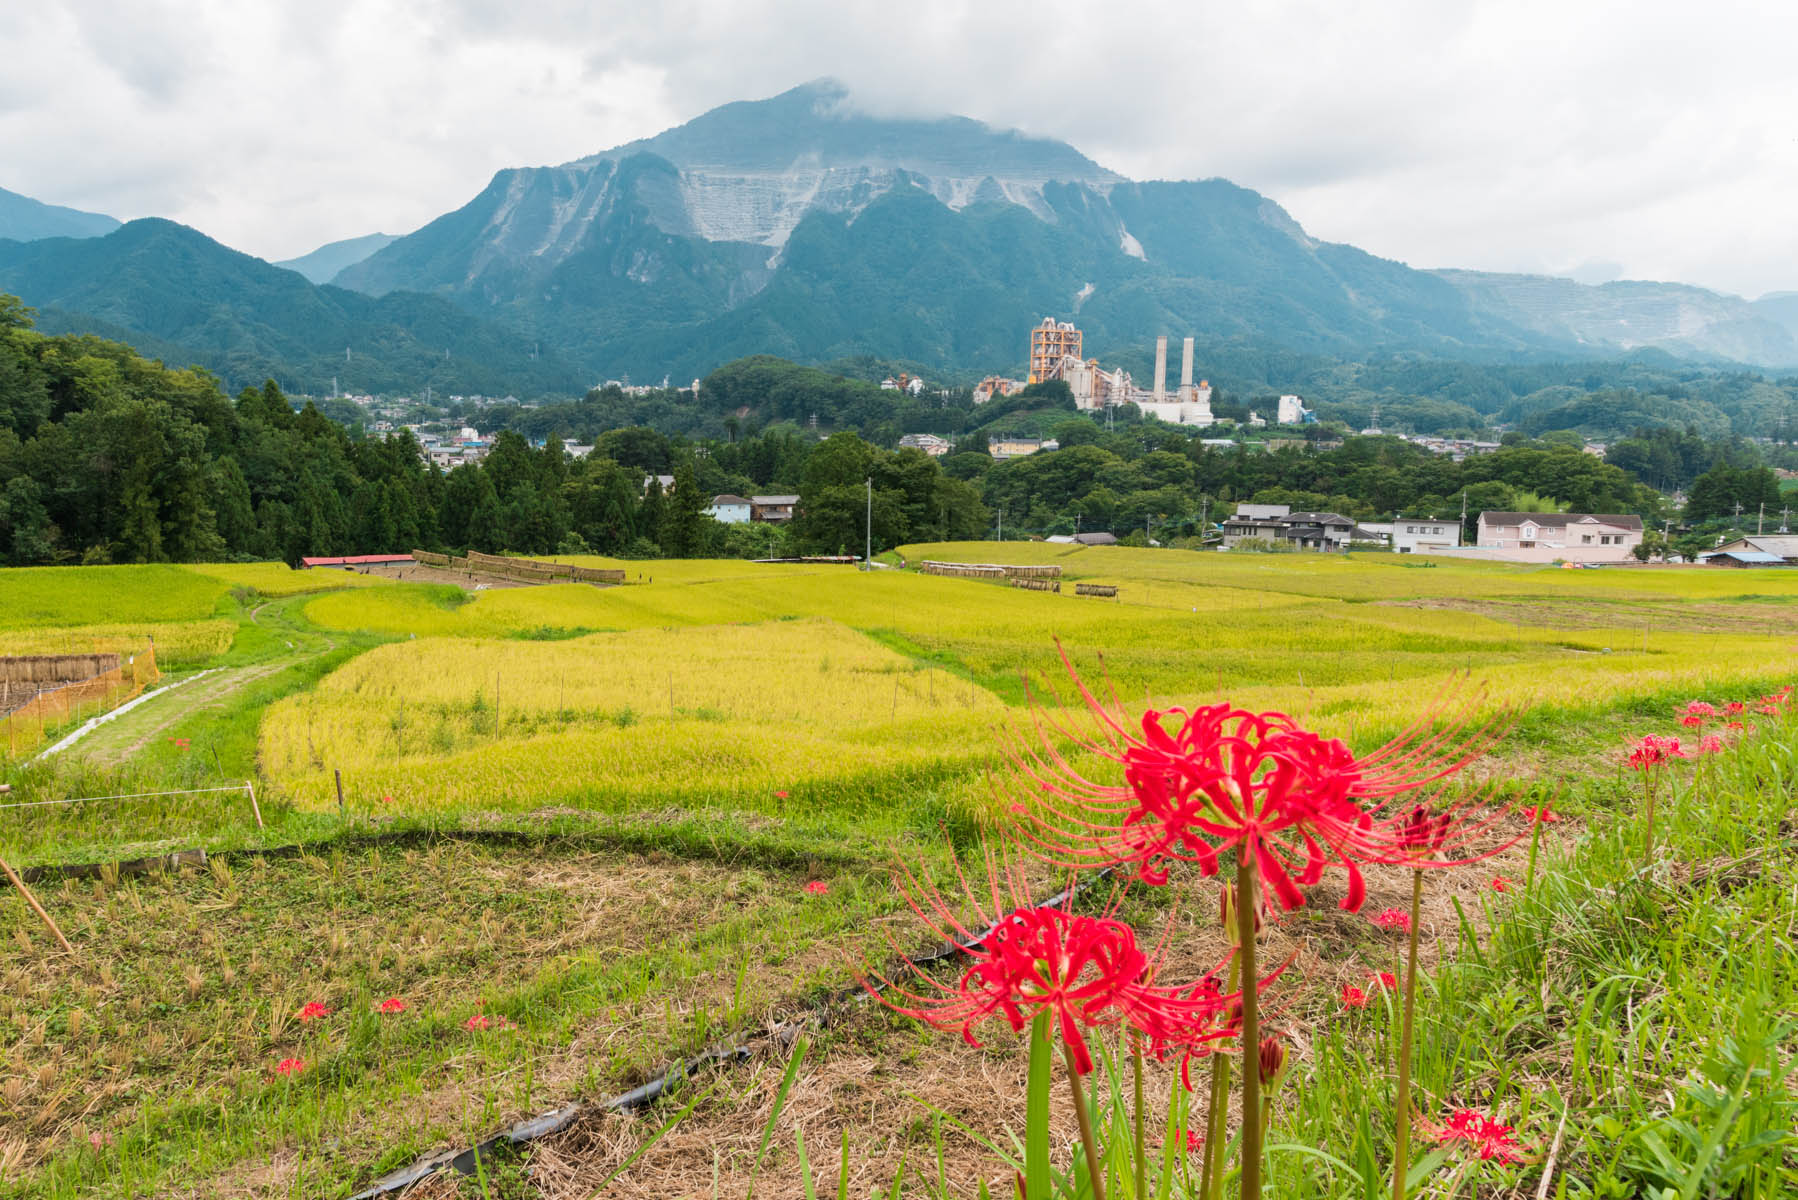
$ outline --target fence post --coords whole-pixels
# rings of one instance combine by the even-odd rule
[[[334,769],[334,775],[337,799],[339,804],[340,818],[345,815],[345,803],[340,769]]]
[[[246,780],[245,784],[259,830],[266,829],[262,818],[253,787],[253,781]]]

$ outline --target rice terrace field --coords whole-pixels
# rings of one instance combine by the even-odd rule
[[[1798,1195],[1798,718],[1798,574],[1685,568],[1554,569],[1367,555],[1234,554],[1022,543],[903,546],[882,568],[727,561],[562,560],[625,570],[627,582],[476,589],[263,564],[0,570],[0,656],[115,654],[160,672],[132,707],[67,740],[113,701],[26,711],[0,724],[0,851],[42,908],[0,880],[0,1196],[796,1197],[1550,1197],[1727,1200]],[[1303,741],[1292,770],[1351,781],[1332,802],[1298,814],[1248,859],[1236,809],[1296,785],[1258,756],[1291,731],[1218,722],[1214,743],[1145,738],[1144,710],[1202,712],[1225,701],[1346,744]],[[1060,566],[1059,593],[919,572],[923,561]],[[1168,817],[1195,788],[1215,806],[1199,825]],[[948,936],[981,945],[913,967]],[[1070,668],[1118,723],[1108,730],[1077,691]],[[1075,596],[1075,582],[1116,585],[1117,596]],[[610,1103],[649,1083],[653,1103]]]

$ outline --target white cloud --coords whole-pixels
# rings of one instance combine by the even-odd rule
[[[1798,286],[1798,230],[1787,198],[1798,192],[1798,78],[1785,61],[1798,21],[1786,7],[1723,0],[1698,10],[1663,2],[1385,0],[1371,5],[1275,0],[1245,5],[1160,3],[778,0],[679,0],[653,5],[552,0],[67,0],[32,6],[0,28],[0,186],[122,217],[168,215],[248,251],[279,258],[374,229],[403,233],[469,200],[499,167],[567,161],[658,130],[729,100],[765,96],[821,74],[842,77],[871,109],[912,113],[957,112],[1071,142],[1101,163],[1143,179],[1222,176],[1272,195],[1316,235],[1419,265],[1563,271],[1596,261],[1626,276],[1681,279],[1748,294]]]

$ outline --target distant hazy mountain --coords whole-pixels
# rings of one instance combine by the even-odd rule
[[[119,227],[120,222],[112,217],[49,204],[0,188],[0,239],[27,241],[53,237],[83,238],[101,236]]]
[[[1226,182],[1129,182],[1062,143],[996,130],[969,119],[893,120],[863,115],[840,85],[826,79],[762,101],[727,104],[663,134],[555,167],[503,170],[469,203],[339,273],[335,282],[377,295],[399,288],[439,294],[555,344],[597,373],[685,377],[742,353],[767,352],[815,362],[859,354],[967,369],[1016,369],[1024,360],[1026,329],[1044,315],[1079,316],[1089,354],[1144,366],[1155,334],[1197,335],[1203,354],[1292,351],[1351,356],[1412,349],[1455,357],[1605,355],[1651,346],[1690,356],[1798,364],[1794,335],[1741,301],[1678,285],[1610,284],[1600,287],[1528,277],[1422,271],[1312,238],[1272,200]]]
[[[153,219],[134,221],[101,238],[0,242],[0,291],[16,294],[40,310],[40,325],[50,331],[104,332],[174,364],[197,363],[217,372],[233,389],[276,376],[290,390],[322,394],[336,381],[345,390],[392,391],[433,386],[442,391],[529,395],[582,388],[587,378],[550,354],[533,358],[533,347],[516,335],[440,299],[400,292],[377,299],[338,288],[315,286],[297,274],[228,248],[183,225]]]
[[[1479,310],[1553,338],[1571,338],[1597,352],[1655,347],[1686,356],[1720,357],[1746,363],[1798,364],[1798,324],[1783,324],[1771,311],[1740,298],[1682,284],[1618,281],[1592,286],[1556,277],[1445,270],[1435,272],[1461,290]],[[1798,305],[1793,306],[1793,318],[1798,321]]]
[[[1798,339],[1798,292],[1777,292],[1768,294],[1753,302],[1751,307],[1758,316],[1776,323],[1786,330],[1793,338]]]
[[[396,236],[377,233],[326,244],[305,255],[292,259],[275,262],[273,265],[298,272],[315,284],[328,283],[341,271],[360,262],[396,240]]]

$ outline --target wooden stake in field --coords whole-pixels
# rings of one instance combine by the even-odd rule
[[[75,956],[75,951],[55,922],[41,905],[20,877],[4,859],[0,857],[0,868],[34,911],[55,936],[62,946],[71,956]]]

